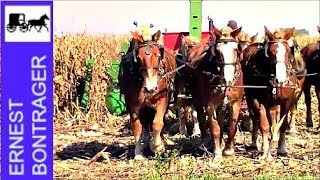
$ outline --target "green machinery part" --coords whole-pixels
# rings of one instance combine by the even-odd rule
[[[189,21],[190,19],[189,26],[189,35],[196,37],[199,39],[201,38],[202,30],[202,0],[189,0],[190,2],[190,14]]]
[[[84,92],[81,98],[80,103],[80,108],[84,110],[86,110],[89,100],[90,83],[91,81],[93,65],[93,60],[91,59],[90,58],[87,62],[86,66],[87,68],[85,79]]]
[[[119,86],[118,83],[118,75],[120,66],[120,62],[118,61],[113,61],[111,65],[112,66],[107,69],[107,73],[111,76],[113,82],[112,87],[109,93],[106,98],[106,105],[110,113],[114,114],[115,115],[119,115],[123,114],[126,110],[125,101],[124,97],[120,92]],[[129,46],[127,42],[123,42],[121,45],[121,55],[125,55],[123,54],[128,51]]]

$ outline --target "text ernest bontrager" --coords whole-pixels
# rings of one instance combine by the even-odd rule
[[[45,64],[46,56],[38,57],[34,55],[31,59],[31,78],[32,84],[30,89],[31,89],[33,99],[31,103],[32,105],[32,131],[32,165],[32,175],[47,175],[47,164],[45,163],[47,159],[47,146],[45,142],[47,138],[46,134],[47,129],[45,125],[48,124],[45,116],[47,113],[47,107],[44,105],[47,98],[46,95],[47,68]],[[24,154],[24,134],[30,134],[25,132],[24,123],[28,122],[25,116],[24,111],[24,104],[29,102],[23,102],[13,98],[8,98],[8,107],[9,111],[8,115],[9,123],[9,159],[8,157],[9,163],[8,170],[10,175],[25,175],[25,160],[23,157],[29,156],[29,154]]]

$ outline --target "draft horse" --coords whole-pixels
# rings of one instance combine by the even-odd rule
[[[119,74],[119,79],[120,91],[125,97],[126,107],[127,107],[134,135],[135,149],[135,159],[138,160],[144,159],[144,155],[143,151],[148,145],[153,153],[165,151],[165,143],[163,140],[162,131],[164,124],[163,120],[169,104],[169,96],[172,90],[173,82],[175,75],[176,64],[174,55],[169,52],[161,45],[157,43],[162,33],[158,30],[149,40],[145,40],[145,38],[136,32],[131,32],[134,41],[132,51],[121,62]],[[150,137],[149,129],[153,129],[153,136],[149,145]]]
[[[263,154],[261,159],[269,161],[273,159],[271,155],[271,149],[275,147],[278,142],[278,155],[287,155],[287,150],[285,144],[285,133],[288,123],[285,118],[289,110],[297,101],[301,93],[301,89],[303,85],[304,77],[299,75],[305,73],[304,64],[301,60],[297,66],[293,61],[290,60],[290,48],[287,41],[293,34],[294,28],[291,29],[281,37],[276,34],[272,34],[265,26],[265,35],[268,40],[264,43],[263,47],[255,43],[248,46],[243,52],[243,59],[241,63],[242,65],[244,85],[246,86],[245,91],[247,103],[251,113],[251,119],[253,120],[252,147],[256,148],[258,122],[259,122],[263,140],[262,146]],[[270,144],[268,138],[270,130],[269,119],[271,120],[272,128],[271,127],[272,137]]]
[[[300,52],[303,59],[306,65],[306,67],[308,74],[314,74],[316,75],[306,76],[305,79],[303,90],[305,96],[306,110],[307,108],[306,116],[307,114],[306,121],[306,126],[309,127],[313,127],[312,117],[311,106],[311,97],[310,90],[312,85],[315,86],[315,90],[318,101],[318,113],[320,113],[320,38],[317,42],[306,45],[304,48],[302,48]],[[318,31],[320,34],[320,26],[318,26]],[[318,128],[320,128],[320,124],[319,122]]]
[[[177,73],[175,81],[175,96],[177,112],[177,117],[179,124],[179,133],[182,135],[188,135],[187,126],[188,121],[193,123],[193,129],[191,137],[195,137],[200,135],[200,131],[199,124],[197,117],[197,112],[196,112],[192,102],[191,89],[193,85],[191,81],[192,79],[192,72],[193,68],[186,64],[188,63],[189,53],[193,51],[206,42],[204,40],[200,40],[191,36],[186,36],[182,35],[181,40],[181,45],[176,58],[178,67],[186,66],[184,68],[180,69]]]
[[[45,14],[41,16],[40,19],[33,19],[28,21],[28,25],[30,26],[29,29],[30,32],[32,28],[33,27],[39,32],[41,32],[42,27],[45,27],[47,30],[48,32],[49,30],[45,21],[45,20],[49,20],[49,17]],[[41,27],[37,30],[36,27],[36,26],[40,26]]]
[[[195,68],[192,74],[192,97],[194,106],[196,110],[201,132],[202,140],[202,146],[205,146],[208,138],[207,130],[209,125],[211,137],[214,143],[214,152],[215,158],[221,158],[223,154],[227,156],[234,154],[234,137],[236,133],[237,127],[236,127],[240,110],[241,102],[244,92],[241,67],[239,57],[240,53],[237,38],[237,36],[241,30],[241,27],[235,30],[227,27],[220,30],[213,26],[210,32],[212,38],[209,44],[200,45],[194,48],[194,50],[189,53],[189,64]],[[228,137],[224,151],[221,147],[222,135],[225,117],[230,118],[229,122]],[[226,110],[228,115],[225,114]]]
[[[188,121],[193,123],[193,132],[191,137],[194,137],[200,135],[199,123],[197,117],[197,113],[194,108],[191,98],[189,97],[192,84],[191,85],[190,78],[193,73],[190,73],[193,69],[188,66],[180,70],[176,77],[175,83],[176,91],[177,95],[176,95],[178,111],[179,131],[183,135],[187,134],[187,130],[186,125]],[[182,65],[186,62],[186,58],[187,60],[191,51],[193,55],[197,54],[201,53],[203,49],[198,47],[204,44],[209,42],[207,39],[200,39],[202,40],[195,39],[189,36],[182,36],[182,43],[179,51],[181,58],[177,60],[177,63]],[[258,33],[250,37],[248,33],[241,31],[237,37],[239,42],[238,47],[240,53],[249,45],[255,42],[257,37]],[[242,109],[244,110],[247,108],[245,102],[242,102]],[[179,97],[180,93],[184,93],[185,97]],[[244,125],[244,129],[248,129],[248,125]],[[244,117],[245,113],[239,113]],[[248,124],[246,121],[242,124]]]

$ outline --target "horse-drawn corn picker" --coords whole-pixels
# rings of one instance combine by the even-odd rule
[[[199,39],[208,39],[210,35],[209,30],[210,31],[213,24],[212,18],[208,18],[209,20],[209,27],[208,31],[202,31],[202,0],[189,0],[190,2],[189,26],[189,32],[166,32],[162,33],[163,35],[163,44],[166,49],[174,51],[180,49],[182,44],[182,38],[186,36],[190,36]],[[118,73],[120,62],[113,62],[111,67],[108,72],[114,80],[113,91],[108,95],[107,100],[107,106],[110,112],[117,115],[124,113],[126,110],[123,105],[125,103],[122,95],[120,94],[118,85],[117,84],[118,82],[116,74]],[[129,46],[129,42],[123,42],[121,49],[121,60],[123,57],[128,51]],[[241,114],[242,118],[248,118],[248,112],[246,111],[246,107],[245,103],[243,107],[242,105],[243,110]],[[189,94],[180,93],[177,97],[184,99],[192,99]],[[137,26],[137,22],[133,23]]]

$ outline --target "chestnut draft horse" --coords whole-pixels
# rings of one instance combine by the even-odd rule
[[[165,145],[163,140],[162,131],[164,123],[163,120],[168,107],[169,97],[173,90],[173,83],[175,76],[176,63],[174,55],[169,52],[161,45],[157,43],[161,35],[160,30],[150,37],[146,37],[136,32],[131,32],[131,33],[136,44],[127,58],[121,61],[119,76],[119,81],[121,93],[124,94],[125,98],[126,106],[130,115],[130,119],[134,135],[135,147],[135,159],[140,160],[144,159],[143,151],[149,142],[150,141],[149,128],[152,128],[153,132],[153,137],[150,144],[150,149],[155,153],[165,151]]]
[[[194,37],[190,36],[182,36],[182,41],[181,46],[178,52],[177,61],[177,66],[181,67],[185,66],[185,67],[179,70],[176,76],[175,83],[175,95],[177,115],[178,120],[179,124],[179,133],[182,135],[188,135],[187,126],[187,122],[193,122],[193,131],[191,137],[195,137],[200,135],[200,131],[199,124],[197,117],[197,112],[196,112],[192,103],[191,90],[192,86],[193,86],[191,82],[192,78],[192,72],[193,68],[187,65],[188,61],[189,53],[201,45],[206,42],[204,40],[200,40]]]
[[[262,48],[255,43],[248,46],[243,52],[242,66],[244,83],[246,87],[245,91],[248,107],[252,113],[250,118],[253,120],[252,147],[256,148],[258,122],[260,122],[260,127],[263,139],[262,147],[263,151],[262,159],[267,161],[272,160],[271,151],[278,141],[278,155],[287,155],[287,150],[285,144],[285,133],[288,123],[285,116],[293,105],[297,102],[299,97],[301,94],[301,89],[303,85],[304,76],[299,76],[305,72],[303,60],[302,62],[301,59],[298,66],[294,62],[290,61],[290,48],[287,41],[293,34],[295,28],[293,28],[282,36],[281,38],[277,32],[273,34],[265,26],[265,34],[268,39]],[[268,139],[270,128],[268,117],[270,117],[272,124],[272,138],[270,144]],[[252,85],[254,87],[247,88]]]
[[[306,64],[306,67],[308,74],[314,74],[316,75],[306,76],[305,79],[303,90],[305,96],[306,110],[307,108],[306,126],[309,127],[313,127],[312,117],[311,106],[311,99],[310,90],[312,85],[315,86],[315,90],[318,101],[318,111],[320,114],[320,38],[317,42],[306,45],[304,48],[302,48],[300,52],[302,57]],[[318,26],[318,31],[320,34],[320,26]],[[320,124],[319,122],[318,128],[320,128]]]
[[[193,132],[191,137],[193,137],[200,135],[199,123],[197,119],[197,113],[192,105],[192,101],[190,95],[190,90],[192,85],[190,81],[191,73],[192,69],[188,66],[178,71],[179,72],[176,77],[175,83],[176,91],[176,95],[178,111],[177,115],[179,123],[179,130],[180,134],[185,135],[187,134],[187,129],[186,123],[191,121],[193,124]],[[177,60],[177,64],[181,64],[182,65],[187,62],[186,58],[187,60],[191,51],[194,57],[196,54],[200,55],[204,49],[198,48],[205,43],[209,43],[207,39],[200,39],[194,38],[190,36],[182,36],[182,44],[179,52],[182,58]],[[242,52],[246,47],[252,43],[254,43],[257,37],[258,33],[251,37],[250,37],[248,33],[241,31],[238,35],[239,47],[239,51]],[[246,109],[247,107],[243,105],[242,108]],[[184,97],[182,97],[184,93]]]
[[[206,114],[209,121],[209,124],[211,137],[214,143],[214,150],[215,158],[221,158],[223,153],[226,156],[234,154],[234,137],[236,133],[237,127],[236,127],[244,91],[242,79],[242,73],[239,58],[240,53],[238,47],[237,37],[242,28],[234,30],[228,27],[223,28],[220,30],[213,26],[210,32],[212,38],[209,45],[197,45],[189,54],[189,64],[196,69],[192,73],[192,96],[193,104],[196,110],[201,132],[202,140],[201,146],[205,148],[206,141],[208,137],[207,132],[208,124],[206,118]],[[221,129],[224,125],[225,117],[230,117],[228,133],[228,138],[224,149],[222,152],[221,144],[223,131]]]

